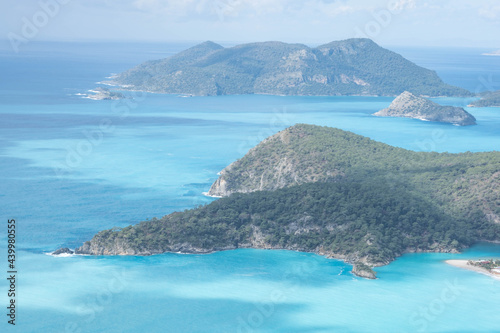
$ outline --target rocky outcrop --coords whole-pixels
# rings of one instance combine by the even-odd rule
[[[328,155],[334,156],[343,155],[350,139],[350,135],[335,135],[340,133],[327,132],[326,128],[317,127],[315,132],[310,132],[311,126],[299,124],[278,133],[266,139],[252,149],[241,159],[229,165],[219,173],[219,177],[211,186],[208,195],[216,197],[224,197],[234,193],[246,193],[265,190],[274,190],[293,185],[298,185],[311,182],[331,180],[344,176],[342,164],[330,163],[325,155],[318,152],[313,149],[302,149],[301,146],[310,144],[314,146],[323,134],[332,135],[336,142],[332,142]],[[370,152],[366,152],[367,156],[371,156]]]
[[[128,243],[121,240],[110,243],[110,242],[103,243],[98,233],[91,241],[86,242],[80,247],[75,249],[75,254],[102,255],[150,255],[156,253],[163,253],[160,251],[138,251],[128,245]]]
[[[363,263],[359,262],[358,262],[354,264],[353,268],[352,273],[357,276],[369,279],[376,279],[376,273],[367,265]]]
[[[167,246],[162,246],[154,247],[148,246],[141,248],[132,247],[128,242],[122,240],[109,243],[103,243],[94,237],[91,241],[87,241],[80,247],[75,250],[75,254],[92,255],[104,255],[147,256],[169,252],[172,253],[195,254],[204,254],[228,250],[233,250],[238,247],[232,246],[205,248],[196,247],[187,242],[174,244]]]
[[[94,89],[89,91],[91,93],[86,95],[86,98],[94,100],[115,100],[124,99],[125,97],[124,95],[118,92],[113,92],[106,88],[100,87]]]
[[[74,254],[74,251],[70,250],[69,248],[65,247],[66,248],[61,248],[53,252],[52,255],[59,255],[70,254]]]
[[[476,124],[476,118],[462,108],[449,106],[443,106],[421,97],[418,97],[407,91],[405,91],[394,100],[389,107],[374,114],[375,116],[390,117],[404,117],[418,119],[426,121],[450,123],[455,125],[464,126]]]

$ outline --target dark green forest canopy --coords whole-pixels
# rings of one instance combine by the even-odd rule
[[[146,255],[170,251],[174,252],[199,253],[247,247],[260,248],[279,248],[313,252],[344,259],[351,262],[359,261],[373,265],[386,264],[406,251],[457,251],[480,240],[500,240],[500,197],[499,192],[500,152],[451,154],[419,153],[389,146],[349,132],[331,128],[307,125],[296,125],[266,140],[241,159],[231,171],[235,177],[249,170],[265,172],[274,165],[269,162],[292,153],[297,165],[316,167],[303,170],[315,173],[315,179],[299,183],[282,184],[273,190],[258,191],[254,189],[248,193],[235,193],[204,206],[172,214],[121,229],[111,229],[100,232],[90,241],[85,243],[77,252],[100,255]]]

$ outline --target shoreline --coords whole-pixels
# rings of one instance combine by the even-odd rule
[[[483,268],[478,267],[476,266],[472,266],[467,264],[468,260],[445,260],[445,263],[452,266],[472,271],[485,275],[486,275],[500,281],[500,274],[491,273],[491,272]]]
[[[207,197],[214,198],[223,198],[223,196],[218,196],[210,195],[209,192],[202,192],[202,196],[203,195]]]
[[[203,97],[226,96],[260,95],[263,96],[291,97],[302,97],[306,96],[313,97],[381,97],[394,98],[398,96],[398,94],[392,95],[359,94],[359,95],[354,94],[352,95],[348,94],[344,95],[331,95],[333,94],[325,95],[313,95],[309,94],[301,95],[273,94],[275,93],[258,93],[236,94],[210,95],[201,95],[190,93],[183,93],[163,92],[140,89],[138,89],[133,85],[125,84],[121,84],[115,81],[111,80],[108,81],[104,80],[95,83],[120,88],[115,90],[122,91],[142,92],[146,93],[166,95],[178,95],[181,97]],[[434,96],[426,95],[422,95],[422,97],[427,98],[471,98],[476,96],[463,96],[459,95],[455,96],[447,95]],[[120,75],[118,73],[114,78],[118,77]],[[113,77],[106,77],[106,79],[111,78]]]

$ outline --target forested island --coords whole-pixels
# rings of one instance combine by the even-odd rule
[[[441,122],[448,123],[460,126],[476,125],[476,118],[462,108],[450,106],[443,106],[421,97],[416,96],[406,90],[394,100],[388,108],[379,111],[374,114],[375,116],[388,117],[404,117],[434,122]]]
[[[300,44],[290,44],[279,42],[267,42],[244,44],[228,48],[212,42],[205,42],[168,58],[146,62],[116,76],[108,83],[120,86],[124,89],[141,90],[150,92],[208,96],[213,95],[248,94],[296,95],[372,95],[395,96],[409,90],[416,95],[433,96],[474,96],[470,91],[444,83],[435,72],[418,66],[400,55],[381,47],[369,39],[349,39],[341,41],[336,41],[313,48]]]
[[[102,231],[74,252],[78,254],[105,255],[149,255],[167,252],[202,253],[240,248],[285,249],[312,252],[355,264],[354,273],[365,277],[374,278],[371,267],[387,264],[405,252],[456,252],[481,240],[500,240],[500,152],[451,154],[415,152],[394,147],[339,129],[309,125],[295,125],[270,137],[251,150],[242,158],[224,169],[210,190],[210,194],[224,197],[207,205],[143,222],[133,226]]]

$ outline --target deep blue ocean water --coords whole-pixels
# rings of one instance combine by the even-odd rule
[[[110,74],[122,71],[142,61],[164,57],[186,48],[189,44],[74,44],[33,42],[17,55],[7,48],[0,48],[0,206],[2,224],[0,231],[0,251],[6,253],[6,221],[12,218],[17,220],[18,268],[17,328],[7,327],[6,310],[2,311],[0,328],[20,332],[419,332],[499,332],[500,281],[443,264],[444,259],[500,256],[500,245],[479,244],[462,254],[409,254],[384,267],[377,268],[380,279],[369,281],[351,276],[349,265],[315,255],[288,251],[240,250],[203,255],[166,254],[148,257],[81,257],[56,258],[45,254],[62,246],[77,247],[101,229],[127,225],[210,202],[203,194],[217,177],[217,173],[266,137],[296,123],[309,123],[342,128],[393,145],[419,151],[458,152],[500,150],[500,108],[466,109],[478,119],[478,126],[460,127],[408,119],[372,117],[372,113],[389,105],[393,98],[379,97],[304,97],[248,96],[194,97],[132,93],[134,99],[122,101],[92,101],[77,95],[95,87]],[[475,91],[500,88],[500,57],[480,56],[486,50],[470,49],[395,49],[411,60],[436,71],[447,82]],[[440,98],[436,102],[465,107],[472,99]],[[1,309],[7,304],[7,282],[0,282]],[[6,272],[8,263],[4,260],[1,270]]]

